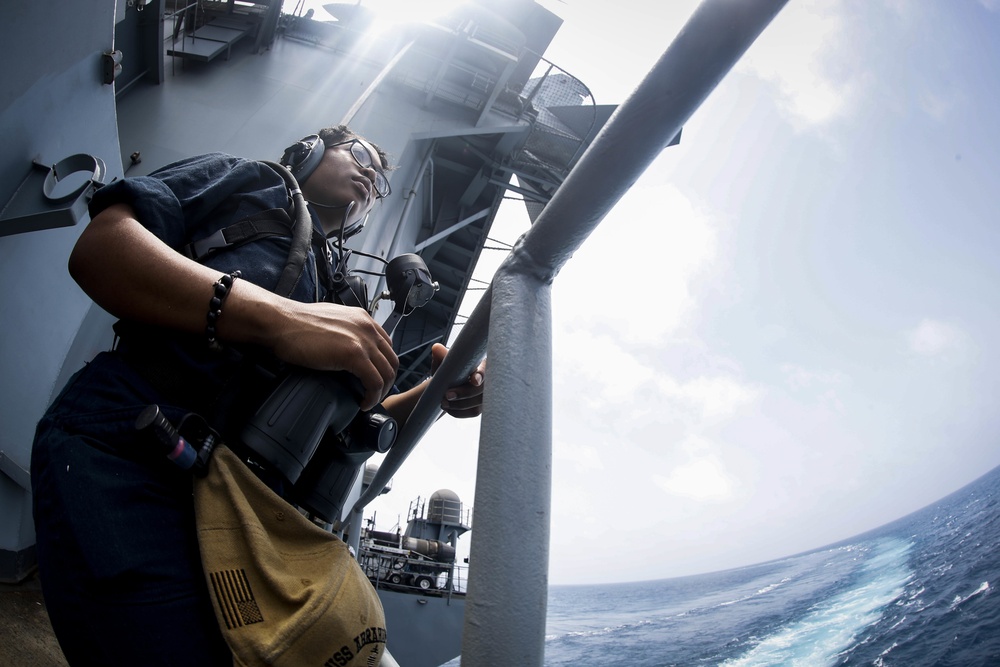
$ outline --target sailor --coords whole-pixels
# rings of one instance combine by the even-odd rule
[[[295,366],[324,371],[346,371],[361,383],[360,409],[380,407],[402,426],[427,384],[391,394],[398,365],[390,337],[364,309],[335,302],[328,239],[344,240],[359,229],[376,202],[389,194],[386,153],[343,126],[328,128],[291,146],[282,161],[297,173],[307,206],[309,235],[293,262],[296,239],[288,184],[276,166],[217,153],[181,160],[147,176],[120,180],[101,189],[90,203],[92,220],[78,240],[68,264],[72,276],[96,303],[118,318],[116,349],[101,354],[72,377],[38,424],[32,456],[32,484],[40,582],[55,633],[70,665],[231,665],[234,661],[215,618],[200,560],[192,498],[192,476],[146,445],[134,425],[143,408],[155,403],[173,424],[189,413],[201,414],[225,442],[238,442],[241,427],[274,387],[276,377],[267,370]],[[464,385],[450,390],[441,407],[456,418],[480,415],[486,364],[481,364]],[[257,230],[221,247],[203,242],[238,228]],[[437,344],[432,351],[435,370],[448,351]]]

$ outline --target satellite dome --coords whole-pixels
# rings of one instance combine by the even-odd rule
[[[458,495],[454,492],[448,489],[442,489],[433,493],[430,498],[428,504],[428,520],[432,522],[454,524],[461,524],[462,504]]]

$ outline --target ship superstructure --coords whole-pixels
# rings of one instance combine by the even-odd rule
[[[403,664],[414,667],[435,667],[459,655],[461,647],[461,631],[465,610],[469,566],[458,558],[458,539],[472,528],[472,510],[464,507],[456,493],[442,488],[426,499],[418,498],[410,503],[405,529],[376,530],[374,516],[361,531],[358,558],[359,563],[378,592],[386,615],[387,626],[395,629],[388,635],[388,650]],[[369,481],[373,478],[373,470],[365,472]]]
[[[377,272],[380,260],[415,251],[422,256],[441,289],[435,299],[396,328],[394,340],[402,361],[399,383],[404,388],[427,376],[431,343],[448,340],[497,209],[506,195],[524,199],[534,223],[499,271],[375,478],[368,493],[377,493],[436,417],[433,394],[468,373],[489,346],[491,372],[477,478],[477,515],[463,647],[466,664],[541,664],[544,649],[551,441],[549,286],[561,267],[654,157],[677,138],[680,128],[786,0],[706,0],[628,102],[610,119],[612,108],[594,106],[584,88],[541,57],[561,22],[553,13],[529,0],[472,4],[441,20],[390,33],[373,33],[363,10],[340,5],[341,21],[319,23],[305,16],[281,14],[281,0],[173,3],[162,0],[61,3],[56,17],[47,3],[18,3],[0,29],[14,63],[0,85],[0,128],[7,145],[0,163],[0,268],[2,272],[0,366],[8,392],[0,405],[0,499],[0,579],[17,582],[31,576],[34,564],[29,465],[33,425],[71,373],[112,342],[111,318],[82,294],[65,270],[65,260],[87,219],[85,201],[92,189],[126,175],[141,175],[177,159],[213,150],[273,160],[292,142],[323,127],[343,123],[386,148],[399,166],[389,177],[398,196],[385,201],[352,245],[371,256],[353,268]],[[381,291],[380,278],[370,278],[370,294]],[[185,41],[209,50],[189,55]],[[518,480],[517,497],[509,493],[510,479]]]

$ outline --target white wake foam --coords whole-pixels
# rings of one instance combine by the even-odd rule
[[[862,575],[856,585],[814,606],[809,613],[762,640],[742,656],[722,662],[723,667],[756,667],[779,664],[797,667],[815,667],[835,664],[839,653],[851,646],[856,636],[865,628],[878,621],[884,608],[899,597],[912,574],[907,565],[906,557],[911,547],[909,543],[898,540],[887,540],[879,543],[876,554],[865,562]]]
[[[957,607],[978,595],[989,592],[990,590],[989,582],[985,581],[980,584],[980,585],[975,591],[966,596],[956,596],[949,607],[949,611],[956,609]]]

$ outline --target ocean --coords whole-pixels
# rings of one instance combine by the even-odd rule
[[[723,667],[870,665],[878,667],[962,666],[1000,665],[1000,478],[999,468],[937,503],[879,529],[832,546],[770,562],[716,573],[639,583],[551,587],[549,595],[545,651],[546,667],[591,665],[641,667],[716,665]]]
[[[826,548],[762,564],[705,575],[630,584],[552,587],[549,594],[545,666],[580,665],[647,667],[714,665],[726,667],[869,665],[878,667],[957,666],[1000,666],[1000,471],[999,467],[965,488],[926,508],[872,532]]]

